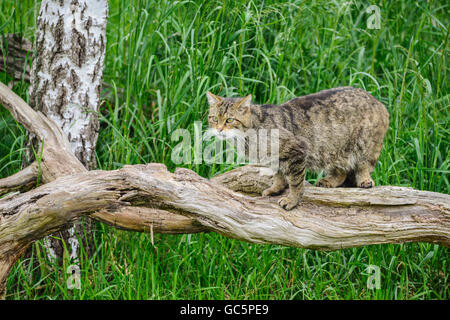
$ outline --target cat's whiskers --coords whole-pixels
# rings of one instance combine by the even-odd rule
[[[208,128],[208,129],[203,135],[203,139],[208,140],[212,137],[216,137],[219,136],[219,131],[217,129],[213,128]]]
[[[206,139],[208,139],[212,137],[216,137],[222,140],[231,139],[235,139],[235,138],[241,141],[243,141],[244,138],[245,140],[245,135],[241,130],[237,129],[232,129],[219,131],[218,129],[214,128],[210,128],[205,132],[204,137]]]

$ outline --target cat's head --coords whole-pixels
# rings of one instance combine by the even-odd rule
[[[232,137],[240,132],[244,132],[251,128],[251,114],[250,110],[251,104],[251,95],[241,98],[228,98],[217,96],[207,91],[207,97],[210,106],[208,120],[210,129],[211,129],[214,135],[228,137]]]

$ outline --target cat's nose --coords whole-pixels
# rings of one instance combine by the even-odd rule
[[[219,134],[220,133],[224,130],[224,127],[219,127],[218,130]]]

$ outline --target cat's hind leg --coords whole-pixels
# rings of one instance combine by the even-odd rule
[[[261,196],[266,196],[275,195],[280,193],[285,190],[285,189],[287,185],[286,181],[280,172],[277,172],[273,177],[273,182],[271,186],[263,191]]]
[[[370,142],[366,147],[367,148],[363,155],[362,154],[356,163],[354,170],[356,187],[363,188],[371,188],[375,186],[375,184],[371,176],[371,172],[372,173],[378,161],[382,148],[383,138],[388,127],[389,123],[389,119],[388,115],[379,121],[378,126],[379,129],[377,131],[371,130],[367,131],[368,135],[365,140]]]
[[[339,170],[334,169],[336,170],[332,170],[328,176],[318,181],[316,184],[319,187],[330,188],[334,188],[339,186],[343,184],[346,179],[347,175],[347,173]]]

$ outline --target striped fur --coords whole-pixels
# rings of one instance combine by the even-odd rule
[[[384,137],[389,125],[389,115],[384,105],[367,92],[361,89],[349,87],[339,87],[300,97],[295,98],[281,105],[273,105],[267,104],[259,105],[251,103],[251,96],[240,98],[224,98],[208,93],[208,99],[210,106],[209,121],[210,127],[222,132],[229,130],[240,130],[244,132],[250,129],[280,129],[279,172],[275,175],[273,185],[263,192],[264,196],[280,193],[289,185],[289,194],[279,201],[280,206],[289,210],[297,205],[303,192],[303,183],[306,169],[314,171],[325,170],[329,174],[316,184],[322,187],[337,187],[348,181],[358,187],[367,188],[374,186],[371,174],[378,160],[382,147]],[[234,119],[227,124],[229,118]]]

